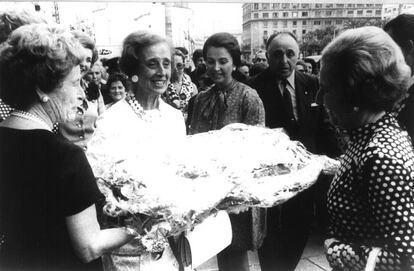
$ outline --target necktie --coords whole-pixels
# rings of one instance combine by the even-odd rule
[[[293,111],[293,107],[292,102],[291,95],[287,87],[287,80],[282,80],[281,84],[283,96],[283,102],[289,118],[289,120],[294,121],[295,119]]]

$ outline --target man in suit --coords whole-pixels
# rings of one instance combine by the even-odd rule
[[[335,139],[331,138],[332,143],[319,144],[321,140],[325,140],[330,134],[324,129],[321,107],[316,104],[316,96],[319,86],[317,78],[313,77],[301,72],[295,71],[296,64],[299,54],[299,47],[295,36],[288,32],[281,32],[270,36],[266,45],[269,67],[264,71],[248,82],[257,91],[263,102],[265,109],[265,122],[267,127],[274,128],[283,127],[291,139],[302,142],[308,150],[314,153],[325,153],[330,150],[332,156],[339,154],[338,149],[334,148],[325,150],[319,147],[324,145],[329,146],[336,145]],[[294,270],[306,244],[313,215],[313,195],[315,191],[310,190],[301,193],[280,206],[273,207],[268,209],[268,231],[267,236],[258,254],[262,271],[278,270],[285,271]]]

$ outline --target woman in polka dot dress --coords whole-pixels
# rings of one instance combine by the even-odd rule
[[[374,270],[414,270],[414,196],[413,192],[414,178],[414,159],[413,148],[408,134],[402,130],[393,116],[388,113],[404,95],[409,85],[410,71],[399,48],[382,29],[374,27],[365,27],[346,31],[325,48],[322,58],[321,88],[331,120],[350,135],[349,147],[341,160],[341,166],[330,186],[327,205],[330,218],[330,238],[325,243],[327,258],[333,270],[363,270],[369,267]]]

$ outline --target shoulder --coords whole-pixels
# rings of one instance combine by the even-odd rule
[[[314,86],[318,86],[319,82],[318,78],[315,76],[309,75],[301,72],[297,72],[296,70],[295,75],[295,84],[299,82],[300,83],[301,83]]]
[[[238,82],[236,82],[236,86],[237,90],[241,92],[244,96],[248,96],[255,97],[259,98],[258,94],[256,90],[250,86],[244,83]]]

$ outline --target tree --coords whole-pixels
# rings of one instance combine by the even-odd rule
[[[328,43],[331,42],[337,33],[338,30],[333,26],[328,26],[328,27],[311,31],[304,35],[303,40],[300,46],[301,50],[301,51],[305,53],[305,55],[319,54]]]
[[[376,19],[348,19],[348,20],[344,22],[344,28],[345,30],[350,29],[357,28],[365,26],[376,26],[382,28],[388,21],[388,19],[382,19],[382,20],[378,18]]]

